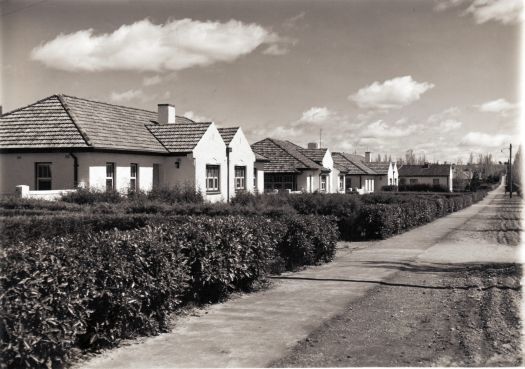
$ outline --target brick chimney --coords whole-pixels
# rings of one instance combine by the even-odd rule
[[[307,146],[308,149],[318,149],[318,144],[315,142],[310,142],[312,143],[308,143]]]
[[[366,153],[365,151],[365,162],[369,163],[370,162],[371,152],[367,151]]]
[[[176,121],[176,110],[174,105],[170,104],[158,104],[158,123],[161,124],[174,124]]]

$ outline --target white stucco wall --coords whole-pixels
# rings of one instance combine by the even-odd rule
[[[264,193],[264,163],[262,162],[255,162],[254,165],[255,169],[257,169],[257,178],[256,189],[258,193]]]
[[[334,176],[333,159],[330,150],[327,149],[323,158],[322,162],[322,166],[325,168],[330,169],[330,173],[325,173],[327,176],[327,184],[326,193],[336,193],[337,191],[337,185],[334,185]],[[336,175],[335,178],[337,178]]]
[[[195,166],[195,180],[196,188],[202,192],[206,200],[213,202],[222,201],[226,200],[227,179],[226,178],[227,169],[226,156],[226,146],[217,128],[214,123],[212,123],[199,142],[193,151],[193,154]],[[220,192],[216,193],[206,193],[206,165],[220,165]]]
[[[230,189],[229,191],[230,199],[235,196],[235,166],[241,166],[246,167],[245,190],[250,192],[254,191],[253,185],[254,181],[253,177],[254,175],[254,168],[255,156],[241,128],[239,128],[228,146],[231,150],[229,157]]]

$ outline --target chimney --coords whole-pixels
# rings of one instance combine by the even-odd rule
[[[174,124],[176,119],[176,110],[174,105],[170,104],[158,104],[158,123],[161,124]]]
[[[318,149],[318,144],[315,142],[310,142],[312,143],[308,143],[307,146],[308,149]]]
[[[367,151],[366,153],[365,151],[365,162],[369,163],[370,162],[370,158],[371,152]]]

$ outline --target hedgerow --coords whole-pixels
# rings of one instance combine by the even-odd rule
[[[335,252],[338,231],[331,217],[291,215],[270,218],[259,216],[195,216],[164,219],[164,223],[142,227],[138,229],[83,233],[8,244],[3,247],[0,256],[0,346],[3,368],[58,368],[64,365],[74,347],[85,349],[113,345],[123,338],[154,334],[167,330],[170,313],[187,301],[212,302],[226,298],[233,291],[250,289],[253,284],[261,281],[278,259],[289,269],[304,264],[315,264],[331,260]],[[314,237],[304,238],[305,231]]]

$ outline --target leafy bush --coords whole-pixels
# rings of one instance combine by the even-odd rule
[[[6,245],[0,253],[0,287],[3,292],[0,296],[0,349],[2,353],[2,368],[41,368],[62,367],[73,347],[89,348],[113,345],[123,338],[154,334],[167,330],[170,313],[178,306],[191,299],[202,302],[216,301],[226,298],[231,291],[248,289],[256,282],[262,280],[270,268],[274,268],[276,263],[296,268],[301,262],[312,264],[331,260],[334,254],[337,237],[336,225],[330,217],[285,215],[272,219],[259,216],[196,216],[164,219],[164,223],[132,230],[111,230],[100,233],[80,234]],[[306,257],[296,257],[293,250],[305,250]]]
[[[398,190],[398,186],[396,185],[386,185],[381,188],[381,191],[388,192],[397,192]]]
[[[447,192],[450,190],[445,186],[440,185],[422,184],[401,184],[397,187],[399,191],[407,191],[428,192]]]

